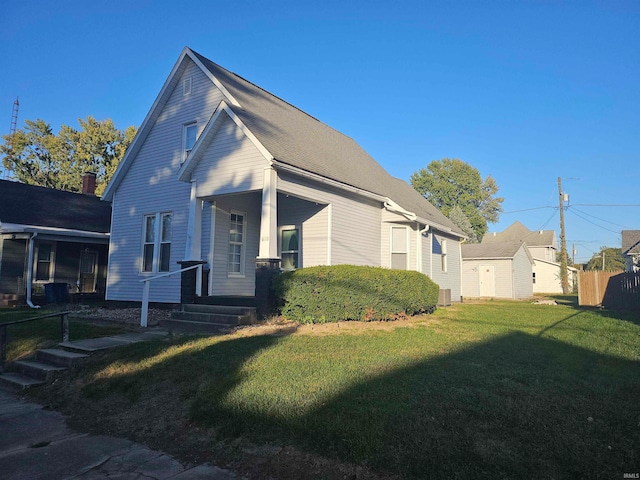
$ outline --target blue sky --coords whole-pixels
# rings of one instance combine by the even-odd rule
[[[57,131],[61,124],[76,126],[78,117],[112,118],[118,128],[140,125],[185,44],[355,139],[393,175],[408,181],[413,172],[442,157],[460,158],[496,180],[505,199],[500,223],[490,225],[490,231],[501,231],[517,219],[531,229],[559,229],[557,178],[561,177],[572,206],[566,212],[567,240],[576,244],[576,261],[585,261],[603,245],[620,247],[620,230],[640,228],[640,1],[349,1],[190,1],[22,1],[3,2],[3,25],[0,31],[0,134],[9,133],[13,101],[20,96],[19,128],[26,119],[43,118]],[[580,205],[632,205],[636,207]]]

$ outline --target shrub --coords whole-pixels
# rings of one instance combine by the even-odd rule
[[[287,319],[303,323],[314,323],[335,322],[341,320],[357,320],[361,321],[390,320],[421,313],[433,313],[437,302],[439,287],[425,275],[414,271],[394,270],[376,267],[345,265],[311,267],[284,273],[274,278],[274,292],[279,302],[281,314]]]

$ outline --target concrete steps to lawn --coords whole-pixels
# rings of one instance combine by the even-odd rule
[[[160,326],[171,331],[178,331],[194,333],[213,334],[225,331],[238,326],[249,325],[257,323],[256,307],[244,306],[208,305],[204,304],[183,304],[180,311],[174,311],[171,315],[171,319],[160,320]]]
[[[8,365],[9,371],[0,374],[0,383],[15,389],[21,390],[46,383],[52,379],[58,374],[66,370],[75,363],[87,357],[89,355],[70,352],[63,349],[38,349],[32,359],[18,360]]]

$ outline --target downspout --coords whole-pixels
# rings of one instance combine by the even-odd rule
[[[430,229],[429,225],[425,225],[424,229],[420,230],[420,223],[417,223],[417,243],[418,241],[417,248],[417,271],[423,274],[423,246],[422,235]]]
[[[42,307],[32,304],[32,291],[33,271],[34,249],[34,241],[38,234],[37,232],[34,232],[29,240],[28,257],[27,285],[26,298],[26,302],[29,307],[37,309]]]

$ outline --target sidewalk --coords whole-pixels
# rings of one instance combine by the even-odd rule
[[[117,479],[124,480],[144,479],[155,480],[229,480],[238,478],[234,473],[208,464],[194,466],[184,465],[172,457],[161,452],[152,450],[140,444],[112,436],[83,434],[69,428],[63,415],[57,412],[48,410],[13,391],[0,387],[0,477],[9,480]],[[105,339],[79,340],[71,343],[85,347],[90,351],[113,347],[144,340],[149,333],[116,336]]]

